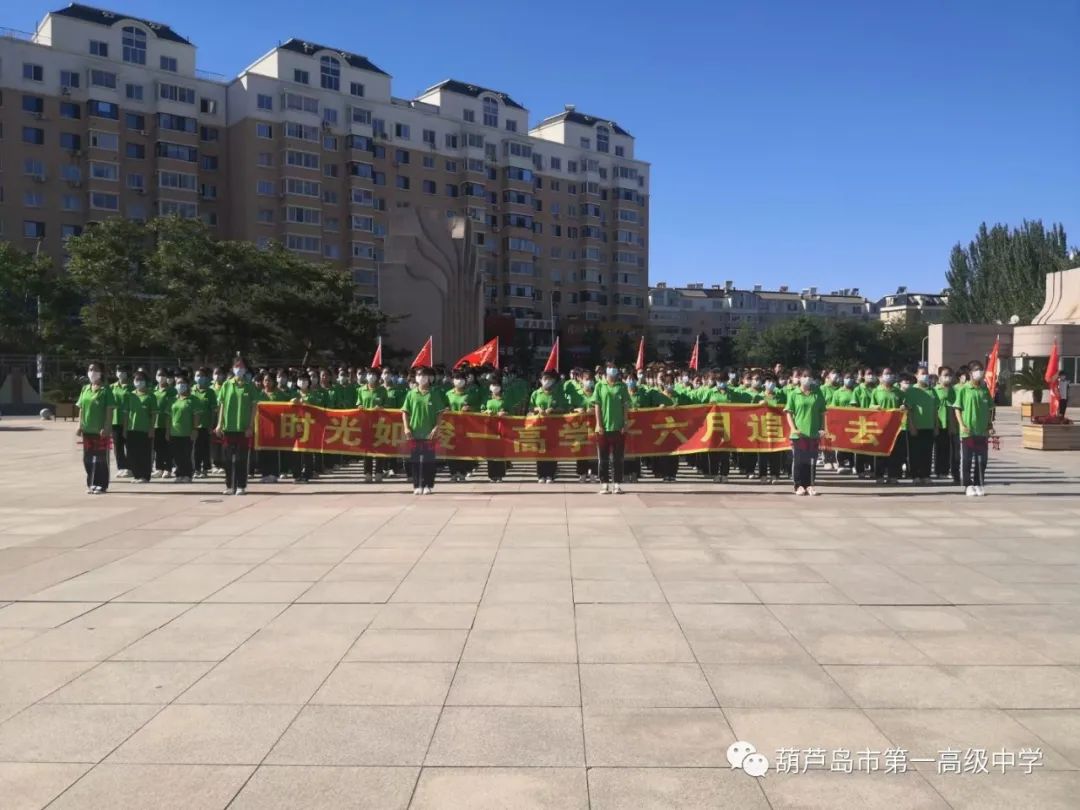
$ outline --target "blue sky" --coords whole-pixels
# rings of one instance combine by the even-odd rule
[[[539,4],[414,2],[301,4],[291,0],[91,3],[168,23],[198,45],[200,68],[233,75],[280,40],[295,36],[362,53],[394,76],[394,94],[407,97],[448,76],[506,91],[529,108],[533,122],[574,102],[580,110],[615,120],[637,136],[637,157],[652,162],[651,281],[832,287],[858,286],[867,295],[884,294],[900,284],[932,292],[942,288],[950,246],[969,239],[981,221],[1019,223],[1024,217],[1064,222],[1072,243],[1080,245],[1080,56],[1077,48],[1080,6],[1076,0],[915,0],[898,4],[881,0],[778,0],[737,2],[587,3],[552,0]],[[45,12],[64,4],[26,0],[6,6],[0,25],[30,30]]]

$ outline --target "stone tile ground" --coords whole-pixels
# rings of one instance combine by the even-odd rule
[[[950,487],[880,489],[823,475],[824,498],[795,500],[785,488],[686,480],[674,485],[642,483],[626,496],[601,498],[583,484],[539,486],[522,476],[504,484],[440,485],[437,495],[417,501],[399,483],[365,487],[350,470],[308,487],[254,485],[248,498],[221,498],[217,481],[192,486],[116,483],[107,497],[85,496],[73,425],[4,419],[0,433],[0,807],[9,808],[624,808],[1075,808],[1080,775],[1080,457],[1019,451],[1015,417],[1005,417],[1004,450],[993,454],[989,498],[967,500]],[[908,749],[911,758],[931,758],[944,749],[1042,749],[1035,773],[939,774],[936,764],[911,763],[906,773],[839,773],[820,768],[754,779],[726,762],[727,746],[746,739],[775,761],[777,748]]]

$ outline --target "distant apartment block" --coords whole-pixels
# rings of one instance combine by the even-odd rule
[[[908,292],[906,287],[900,286],[894,294],[885,296],[877,302],[880,319],[887,322],[905,321],[927,323],[943,323],[948,303],[947,290],[940,293],[920,293]]]

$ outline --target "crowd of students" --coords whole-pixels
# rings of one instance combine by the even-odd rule
[[[592,413],[595,419],[597,458],[574,463],[578,482],[601,482],[601,494],[621,494],[624,483],[649,475],[665,483],[677,480],[681,458],[691,471],[717,483],[726,483],[734,473],[767,483],[790,478],[795,495],[816,495],[816,468],[891,485],[905,478],[919,484],[949,478],[969,496],[983,496],[989,436],[993,434],[993,400],[978,361],[956,370],[942,366],[935,375],[922,365],[913,371],[797,368],[696,370],[659,363],[638,371],[609,362],[594,369],[576,368],[564,377],[554,371],[543,371],[535,388],[510,368],[472,367],[449,370],[426,367],[400,372],[389,368],[325,367],[253,369],[239,356],[230,368],[157,369],[152,383],[148,370],[119,367],[110,385],[100,364],[92,363],[78,401],[88,493],[101,495],[110,487],[110,444],[120,478],[144,484],[157,477],[185,484],[220,473],[225,479],[224,495],[245,495],[250,474],[259,474],[262,484],[289,480],[304,484],[337,467],[358,462],[368,483],[404,474],[417,495],[430,494],[441,471],[454,483],[478,476],[477,462],[437,459],[432,438],[439,413],[445,410],[505,415]],[[715,403],[767,404],[782,409],[791,446],[787,450],[767,453],[726,451],[625,459],[626,414],[633,409]],[[409,458],[356,458],[318,453],[266,450],[250,453],[256,406],[259,401],[286,401],[330,408],[400,409]],[[837,452],[821,446],[827,408],[904,409],[904,426],[891,454],[886,457]],[[559,463],[536,461],[536,482],[547,485],[559,478]],[[502,482],[512,461],[490,460],[485,467],[489,482]]]

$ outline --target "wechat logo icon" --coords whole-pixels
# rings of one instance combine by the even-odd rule
[[[740,769],[752,777],[759,778],[765,775],[769,768],[769,760],[765,755],[758,753],[754,745],[745,741],[736,741],[727,748],[727,759],[732,769]]]

